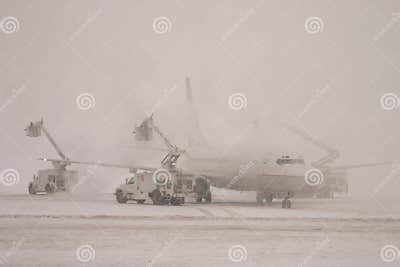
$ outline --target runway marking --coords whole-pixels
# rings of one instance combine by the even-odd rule
[[[173,237],[172,237],[165,242],[163,246],[156,255],[149,260],[146,265],[146,266],[151,267],[161,258],[170,247],[176,243],[179,238],[181,233],[176,233],[178,234],[174,234]]]

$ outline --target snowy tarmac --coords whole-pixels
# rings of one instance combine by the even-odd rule
[[[0,195],[0,265],[9,266],[206,266],[396,266],[400,264],[400,260],[381,256],[381,248],[390,245],[400,248],[400,212],[396,205],[383,205],[378,201],[365,201],[346,199],[323,200],[319,199],[294,199],[292,210],[281,209],[279,200],[271,206],[258,206],[249,201],[235,202],[224,199],[215,199],[216,203],[208,204],[187,203],[183,206],[167,206],[139,205],[134,203],[118,204],[112,195],[82,196],[73,196],[66,194],[57,194],[52,196]]]

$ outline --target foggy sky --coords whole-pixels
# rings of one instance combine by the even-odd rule
[[[67,1],[0,1],[0,17],[12,16],[19,19],[19,31],[8,35],[0,32],[0,106],[8,103],[0,115],[1,169],[14,168],[21,174],[20,184],[10,187],[0,186],[0,192],[25,192],[33,172],[47,165],[34,160],[41,156],[57,157],[45,138],[35,139],[26,137],[23,129],[30,122],[44,118],[45,124],[68,156],[75,159],[106,160],[113,162],[158,162],[161,153],[151,153],[143,149],[125,148],[136,144],[131,132],[171,87],[177,87],[156,109],[155,121],[177,143],[184,144],[188,118],[188,108],[185,99],[184,78],[191,76],[194,101],[202,131],[210,144],[220,147],[231,147],[237,153],[242,149],[266,151],[284,147],[282,153],[299,152],[309,161],[322,157],[323,152],[277,127],[273,122],[282,121],[298,126],[340,151],[341,157],[337,163],[356,163],[380,161],[399,161],[400,109],[388,111],[382,109],[379,98],[386,93],[400,94],[400,19],[392,15],[400,11],[400,1],[367,1],[361,0],[339,1]],[[391,166],[351,171],[351,189],[353,194],[368,194],[391,172]],[[96,170],[99,181],[90,180],[91,189],[112,192],[115,185],[122,182],[123,170]],[[317,34],[310,34],[305,31],[305,20],[313,15],[323,19],[323,31]],[[95,96],[95,106],[86,112],[77,108],[76,97],[84,92]],[[236,111],[229,108],[228,97],[237,92],[245,95],[248,102],[246,108]],[[165,15],[171,22],[170,32],[158,34],[152,29],[153,19]],[[379,195],[396,195],[400,184],[397,176],[386,184]],[[248,130],[256,119],[259,124],[259,131]],[[15,89],[23,88],[15,98]],[[153,146],[162,147],[162,142],[156,142]]]

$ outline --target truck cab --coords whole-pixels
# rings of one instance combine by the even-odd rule
[[[77,181],[78,176],[76,171],[69,170],[55,169],[40,169],[37,174],[33,176],[33,180],[29,184],[28,192],[31,194],[35,194],[41,192],[45,192],[49,194],[59,191],[66,191],[72,187]]]
[[[154,190],[155,186],[154,187],[152,183],[145,181],[145,176],[151,179],[146,179],[152,181],[151,177],[148,177],[148,174],[142,172],[138,172],[126,178],[124,185],[123,183],[117,188],[115,193],[117,202],[120,203],[125,203],[130,200],[135,201],[140,204],[143,204],[147,199],[149,201],[148,192]]]
[[[157,205],[163,205],[167,204],[178,205],[184,204],[184,195],[193,191],[192,180],[190,177],[182,175],[177,172],[171,172],[171,178],[166,183],[161,185],[154,182],[153,175],[155,171],[139,170],[125,179],[125,183],[120,185],[115,192],[116,199],[118,203],[126,203],[129,201],[134,201],[140,204],[147,202],[151,202]]]

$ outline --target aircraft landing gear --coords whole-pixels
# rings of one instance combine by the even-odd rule
[[[28,188],[29,194],[33,195],[37,193],[36,192],[32,183],[33,182],[29,183],[29,187]]]
[[[282,201],[282,208],[291,208],[291,200],[285,197]]]
[[[211,203],[212,199],[212,195],[210,189],[210,183],[205,177],[201,177],[201,176],[195,179],[194,191],[196,195],[196,201],[197,203],[201,203],[203,199],[204,199],[206,203]]]
[[[273,200],[274,196],[271,192],[270,195],[269,193],[266,197],[266,202],[268,205],[272,205]]]
[[[291,208],[291,204],[292,205],[290,198],[294,195],[289,192],[288,193],[282,201],[282,208]]]

